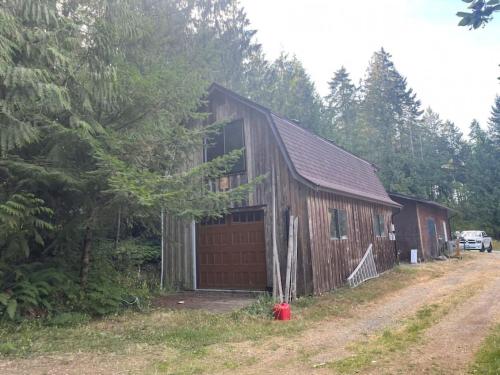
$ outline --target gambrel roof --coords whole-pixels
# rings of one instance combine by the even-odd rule
[[[215,83],[210,86],[209,92],[219,91],[246,105],[251,107],[264,114],[267,118],[289,168],[296,179],[317,190],[322,190],[360,199],[396,207],[401,207],[401,205],[391,200],[377,175],[375,166],[369,162],[347,151],[327,140],[302,128],[292,121],[274,113],[270,109],[241,96],[224,87]]]

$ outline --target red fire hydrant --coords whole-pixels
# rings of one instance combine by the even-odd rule
[[[291,316],[291,309],[289,304],[287,303],[278,303],[280,304],[275,304],[273,308],[273,313],[275,320],[290,320]]]

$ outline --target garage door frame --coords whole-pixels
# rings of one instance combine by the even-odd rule
[[[253,289],[244,289],[222,288],[199,288],[200,279],[199,274],[200,269],[197,244],[198,240],[198,230],[200,223],[193,221],[192,228],[192,240],[193,271],[193,280],[194,290],[211,291],[251,292]],[[263,231],[266,261],[266,270],[265,274],[266,280],[266,284],[268,283],[267,276],[267,255],[266,226],[266,205],[260,205],[258,206],[253,206],[234,208],[229,210],[227,215],[232,215],[236,213],[244,212],[261,211],[262,215]],[[256,289],[253,291],[261,291],[261,289]]]

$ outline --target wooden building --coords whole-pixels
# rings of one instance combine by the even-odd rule
[[[393,216],[393,222],[395,226],[396,240],[401,260],[410,261],[410,249],[418,249],[418,258],[421,260],[431,260],[439,255],[439,250],[448,241],[452,239],[449,219],[450,209],[445,206],[435,202],[417,198],[395,193],[389,193],[390,197],[395,201],[403,205],[402,210]]]
[[[166,282],[183,289],[213,289],[268,290],[273,287],[272,170],[276,181],[277,233],[276,237],[282,276],[284,280],[287,252],[287,232],[290,215],[298,217],[297,293],[301,295],[322,293],[341,286],[360,261],[369,245],[373,244],[374,257],[379,272],[389,269],[395,262],[395,242],[389,239],[392,214],[401,206],[389,198],[376,174],[376,169],[372,164],[305,130],[293,122],[217,84],[213,84],[209,91],[208,104],[211,115],[210,121],[226,121],[230,123],[196,161],[200,163],[235,149],[244,148],[244,155],[229,175],[212,184],[215,190],[230,189],[260,176],[266,176],[263,182],[256,186],[243,207],[233,207],[228,215],[218,220],[208,220],[198,223],[185,223],[167,220],[164,227],[166,240],[164,244],[164,275]]]

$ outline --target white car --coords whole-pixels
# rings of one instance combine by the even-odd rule
[[[493,248],[492,243],[492,238],[488,236],[485,232],[481,231],[474,230],[470,231],[464,231],[460,233],[460,248],[467,250],[479,250],[482,252],[486,251],[491,252]]]

